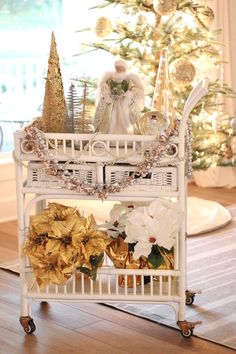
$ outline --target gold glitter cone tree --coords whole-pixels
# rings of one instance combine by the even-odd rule
[[[48,68],[46,81],[45,88],[45,93],[43,105],[43,110],[42,117],[41,121],[42,129],[46,132],[62,133],[66,131],[66,122],[68,118],[66,103],[60,67],[59,57],[58,56],[54,33],[52,33],[51,40],[50,52],[48,62]]]
[[[173,102],[176,114],[181,116],[185,101],[193,87],[201,79],[218,68],[218,75],[212,76],[208,94],[204,99],[204,108],[202,100],[193,110],[191,116],[199,117],[198,122],[193,121],[193,169],[205,169],[213,165],[232,165],[232,161],[227,156],[227,148],[230,144],[232,130],[230,124],[231,118],[228,114],[228,119],[223,118],[225,109],[217,98],[219,94],[225,97],[236,97],[231,88],[219,80],[222,62],[221,49],[216,36],[219,31],[211,31],[210,26],[214,20],[214,11],[208,6],[212,2],[205,0],[104,0],[97,6],[99,19],[95,29],[98,39],[88,45],[88,50],[95,49],[101,49],[113,55],[118,55],[125,60],[130,62],[130,66],[134,65],[146,79],[147,83],[154,89],[161,55],[161,48],[168,48],[168,55],[172,85]],[[103,10],[106,6],[111,8],[113,16],[117,10],[117,20],[113,17],[109,19],[109,15],[104,18]],[[217,118],[221,119],[220,130],[215,131],[213,124]]]

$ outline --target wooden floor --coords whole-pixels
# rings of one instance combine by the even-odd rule
[[[221,188],[200,188],[193,183],[189,183],[188,188],[188,195],[209,200],[215,201],[225,206],[229,205],[236,204],[236,188],[231,189]]]
[[[33,335],[26,335],[18,322],[19,312],[19,276],[8,271],[0,270],[0,354],[123,354],[127,353],[134,354],[189,354],[193,353],[202,354],[223,354],[234,353],[234,350],[194,337],[187,339],[183,338],[179,331],[138,318],[99,304],[55,302],[45,303],[35,303],[33,307],[33,316],[37,329]],[[236,204],[236,189],[231,190],[217,189],[202,189],[190,184],[189,195],[217,201],[224,205]],[[16,242],[16,222],[0,223],[0,244],[11,249],[17,249]]]

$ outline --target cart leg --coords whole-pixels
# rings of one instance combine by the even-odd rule
[[[21,311],[21,316],[25,317],[29,315],[29,305],[27,300],[26,297],[27,288],[26,277],[24,273],[22,273],[21,276],[21,286],[20,293]]]
[[[179,280],[179,297],[180,299],[179,304],[178,319],[177,324],[181,330],[181,334],[186,338],[192,336],[194,326],[190,325],[185,319],[185,302],[186,294],[185,296],[186,282],[187,267],[186,260],[186,236],[187,202],[187,180],[185,176],[185,167],[182,162],[179,167],[178,174],[179,196],[179,202],[180,210],[184,216],[181,225],[179,233],[179,240],[178,255],[180,275]]]
[[[26,298],[27,285],[26,281],[26,277],[25,273],[21,273],[21,292],[20,296],[21,306],[21,315],[19,319],[19,320],[24,330],[27,334],[31,334],[35,331],[36,327],[32,318],[30,315],[31,315],[31,307]]]
[[[25,331],[25,332],[29,334],[34,332],[36,328],[32,318],[30,316],[30,307],[27,300],[26,296],[27,292],[27,279],[25,270],[26,262],[25,258],[20,257],[19,261],[20,265],[20,297],[21,311],[21,315],[19,319],[21,324]],[[23,168],[20,162],[15,163],[16,177],[17,175],[16,181],[17,203],[18,227],[18,242],[19,256],[21,253],[25,238],[25,231],[26,233],[24,218],[25,200],[25,196],[22,191],[23,181]]]

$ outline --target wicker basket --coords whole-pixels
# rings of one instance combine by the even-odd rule
[[[28,164],[27,187],[44,187],[48,188],[53,187],[62,187],[57,177],[47,174],[41,162],[31,162]],[[81,181],[86,182],[87,184],[92,186],[96,184],[97,178],[97,169],[95,164],[73,164],[65,165],[64,163],[60,163],[58,170],[64,171],[65,176],[70,174],[71,177],[74,177]]]
[[[137,177],[131,186],[127,187],[127,190],[132,191],[155,191],[159,190],[164,191],[177,191],[177,167],[157,167],[159,168],[154,168],[144,177]],[[123,179],[131,175],[135,170],[137,166],[117,165],[112,166],[105,166],[105,176],[106,184],[109,185],[116,183],[120,183]]]

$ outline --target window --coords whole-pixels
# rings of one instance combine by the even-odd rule
[[[83,2],[76,0],[1,0],[0,5],[0,30],[1,40],[0,63],[0,158],[13,150],[13,132],[34,118],[41,115],[41,111],[43,100],[48,57],[50,46],[51,32],[54,31],[56,39],[65,91],[65,96],[71,79],[75,76],[87,75],[94,78],[99,77],[106,67],[106,59],[103,53],[92,52],[84,55],[74,56],[82,51],[81,43],[89,40],[93,34],[86,32],[76,33],[76,30],[94,26],[97,17],[102,15],[99,10],[89,10],[89,8],[101,2],[97,0],[87,0]],[[103,63],[98,67],[97,62]]]

